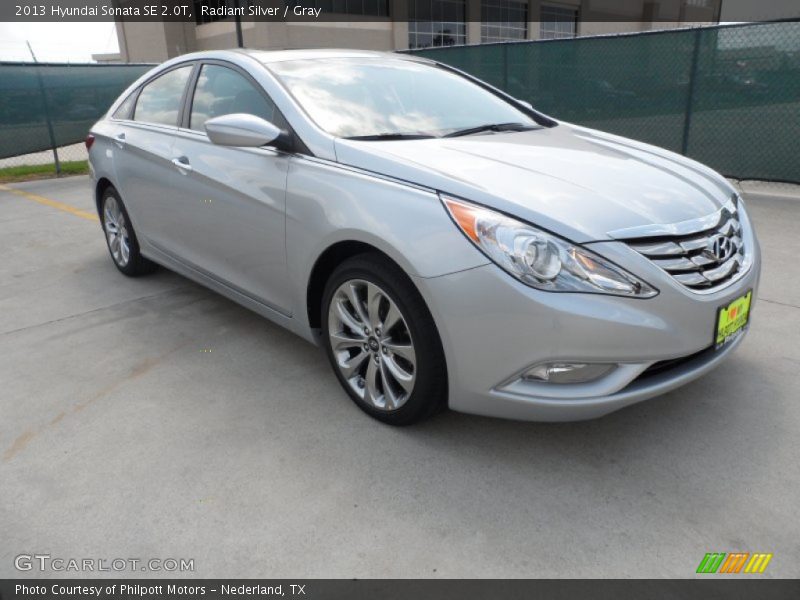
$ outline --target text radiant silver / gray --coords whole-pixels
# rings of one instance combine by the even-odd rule
[[[444,406],[470,413],[533,420],[590,419],[675,388],[716,367],[741,342],[760,275],[759,248],[742,200],[724,178],[700,164],[658,148],[550,119],[523,102],[449,67],[414,57],[367,52],[317,51],[221,51],[178,57],[156,68],[127,89],[87,138],[99,212],[114,263],[126,275],[141,275],[161,264],[210,287],[324,347],[343,388],[366,413],[391,424],[412,423]]]

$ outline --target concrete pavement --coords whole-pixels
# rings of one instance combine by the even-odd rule
[[[0,539],[0,577],[64,575],[14,570],[15,556],[42,552],[60,558],[193,558],[195,577],[692,577],[705,552],[773,552],[765,577],[799,577],[800,421],[800,280],[798,274],[800,202],[755,191],[746,199],[765,253],[763,279],[748,339],[726,365],[683,389],[595,421],[569,424],[520,423],[447,413],[416,427],[387,428],[363,415],[341,391],[321,351],[241,307],[163,269],[150,277],[133,280],[119,275],[108,257],[85,177],[10,185],[17,193],[0,188]],[[117,573],[153,577],[161,573]]]

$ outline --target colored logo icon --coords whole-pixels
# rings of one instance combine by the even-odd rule
[[[771,553],[748,553],[706,553],[699,565],[696,572],[703,574],[731,574],[746,573],[750,574],[763,573],[774,555]]]

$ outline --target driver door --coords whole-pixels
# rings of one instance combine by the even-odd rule
[[[213,145],[202,127],[207,119],[233,113],[255,114],[285,130],[288,126],[264,90],[242,70],[226,63],[206,62],[201,65],[188,101],[185,118],[175,137],[172,149],[174,191],[171,200],[185,225],[183,238],[174,240],[171,250],[183,262],[229,287],[286,315],[290,315],[285,239],[285,196],[290,155],[272,148],[239,148]]]

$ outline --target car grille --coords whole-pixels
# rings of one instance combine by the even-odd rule
[[[689,289],[700,291],[711,290],[721,286],[733,279],[742,269],[745,262],[745,249],[743,241],[742,228],[736,204],[729,204],[719,212],[719,220],[715,225],[702,231],[693,233],[625,240],[628,245],[668,273],[677,281]]]

